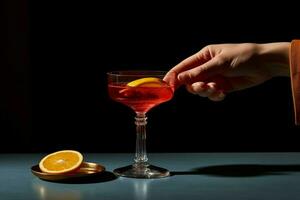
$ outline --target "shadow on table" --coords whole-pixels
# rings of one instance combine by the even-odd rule
[[[72,184],[81,184],[98,183],[112,181],[118,178],[118,177],[111,172],[105,171],[103,173],[91,176],[85,177],[72,178],[72,179],[56,181],[52,181],[46,180],[49,182],[63,183]]]
[[[255,176],[278,175],[287,175],[291,173],[292,172],[300,172],[300,165],[271,165],[249,164],[235,164],[233,165],[223,165],[211,166],[195,168],[190,171],[177,171],[171,172],[171,176],[178,175],[206,175],[220,177],[250,177]]]

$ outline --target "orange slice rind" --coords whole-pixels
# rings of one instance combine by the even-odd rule
[[[79,168],[81,165],[83,161],[83,157],[81,153],[77,151],[71,150],[61,150],[63,151],[59,151],[49,154],[42,159],[39,163],[39,168],[40,168],[42,172],[44,172],[52,174],[60,174],[72,172]]]
[[[158,78],[152,77],[145,77],[147,78],[143,78],[137,79],[128,83],[127,82],[127,86],[132,87],[161,87],[163,84],[162,80]]]

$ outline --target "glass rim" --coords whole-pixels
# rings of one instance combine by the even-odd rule
[[[166,75],[168,71],[160,70],[116,70],[112,71],[106,72],[107,75],[114,76],[147,76],[145,75],[149,76],[153,75],[154,76],[164,76]]]

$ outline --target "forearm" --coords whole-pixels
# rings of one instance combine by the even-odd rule
[[[259,44],[257,50],[259,58],[263,64],[268,70],[273,77],[280,76],[290,76],[289,67],[289,53],[290,45],[292,45],[288,42],[280,42],[278,43],[273,43]]]

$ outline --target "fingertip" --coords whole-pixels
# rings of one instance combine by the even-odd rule
[[[219,99],[223,100],[224,98],[225,100],[226,95],[224,94],[226,93],[220,92],[219,97]]]
[[[208,96],[209,99],[216,102],[224,100],[226,96],[224,92],[220,91],[210,96]]]
[[[218,85],[214,82],[210,82],[206,84],[208,87],[212,89],[216,89],[216,85]]]
[[[194,87],[203,87],[201,86],[205,83],[201,82],[194,82],[196,83],[192,83],[191,86]]]
[[[191,85],[187,84],[186,86],[186,90],[192,94],[196,95],[197,94],[193,89]]]

